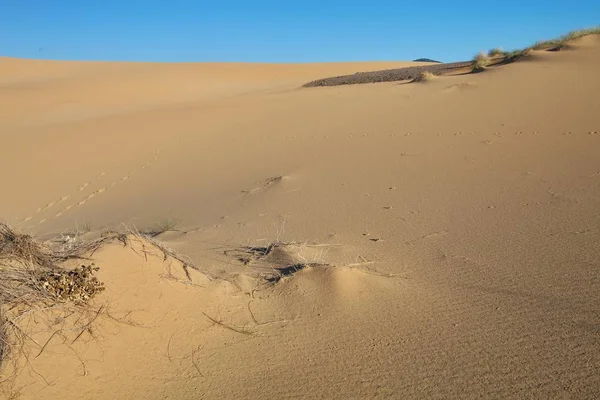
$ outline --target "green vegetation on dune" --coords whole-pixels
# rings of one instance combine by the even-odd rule
[[[509,51],[504,51],[499,48],[494,48],[488,51],[487,57],[492,57],[502,55],[504,59],[503,63],[508,63],[516,61],[526,54],[531,50],[552,50],[554,51],[562,49],[568,42],[585,36],[594,35],[600,35],[600,26],[591,28],[583,29],[570,32],[558,38],[547,40],[539,41],[526,48]],[[473,72],[480,72],[489,64],[489,60],[485,60],[486,55],[480,52],[473,60]]]
[[[573,31],[566,34],[558,38],[553,39],[544,41],[539,41],[530,47],[530,49],[537,50],[541,50],[552,49],[554,48],[559,49],[564,46],[568,42],[589,35],[600,34],[600,26],[597,27],[579,30]]]

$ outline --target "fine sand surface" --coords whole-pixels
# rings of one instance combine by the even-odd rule
[[[24,399],[255,399],[310,398],[345,399],[598,398],[600,388],[600,35],[575,40],[567,51],[534,51],[526,60],[468,75],[439,77],[429,82],[376,84],[300,89],[301,84],[320,78],[412,65],[408,63],[363,63],[299,65],[79,63],[0,58],[0,216],[18,229],[45,237],[78,228],[88,238],[124,224],[148,231],[177,220],[179,224],[156,238],[192,260],[198,270],[188,269],[189,279],[177,261],[144,255],[142,246],[108,245],[93,256],[107,289],[91,305],[103,313],[86,332],[69,331],[69,319],[56,318],[50,329],[34,316],[23,326],[31,339],[12,388]],[[312,265],[269,285],[256,277],[299,263]],[[242,246],[268,247],[243,253]]]

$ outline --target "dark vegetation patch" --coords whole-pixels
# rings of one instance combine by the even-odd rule
[[[245,246],[238,249],[230,250],[225,250],[223,254],[228,255],[232,252],[235,252],[237,260],[241,262],[245,265],[247,265],[257,261],[267,256],[273,252],[273,250],[280,246],[280,243],[274,242],[266,246]]]
[[[50,295],[61,301],[70,301],[76,303],[86,303],[98,293],[105,289],[103,284],[93,275],[100,269],[93,264],[89,265],[82,265],[71,270],[60,270],[48,271],[41,274],[38,279],[41,287],[48,291]]]
[[[294,275],[294,274],[307,268],[322,266],[326,266],[326,264],[312,263],[297,263],[285,267],[275,268],[273,273],[265,276],[264,278],[267,282],[272,283],[278,283],[282,278]]]
[[[287,243],[276,241],[264,246],[245,246],[224,251],[224,255],[232,257],[237,261],[250,268],[264,282],[271,284],[277,283],[283,278],[291,276],[300,271],[309,267],[328,266],[329,264],[323,263],[320,257],[307,259],[299,254],[302,246],[295,243]]]
[[[424,72],[428,72],[434,75],[439,75],[449,73],[464,68],[468,67],[473,63],[469,62],[457,62],[455,63],[442,63],[434,65],[409,67],[383,70],[370,72],[359,72],[354,74],[321,79],[310,82],[304,85],[304,87],[336,86],[343,85],[390,82],[397,81],[412,80],[417,79]]]

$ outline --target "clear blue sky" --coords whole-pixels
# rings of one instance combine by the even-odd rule
[[[551,38],[575,29],[594,26],[600,23],[600,0],[491,0],[427,1],[376,0],[366,1],[300,0],[120,0],[0,0],[0,55],[33,58],[91,60],[293,62],[375,60],[409,60],[421,57],[450,61],[470,58],[478,51],[498,46],[508,50],[528,45],[537,40]]]

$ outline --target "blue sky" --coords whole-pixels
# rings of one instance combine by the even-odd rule
[[[398,0],[344,1],[322,0],[219,0],[215,1],[149,0],[0,0],[0,55],[17,57],[83,60],[176,61],[302,62],[377,60],[410,60],[421,57],[452,61],[471,58],[476,52],[494,47],[501,47],[508,50],[528,45],[537,40],[551,38],[575,29],[598,25],[600,21],[600,0],[522,0],[402,1]]]

